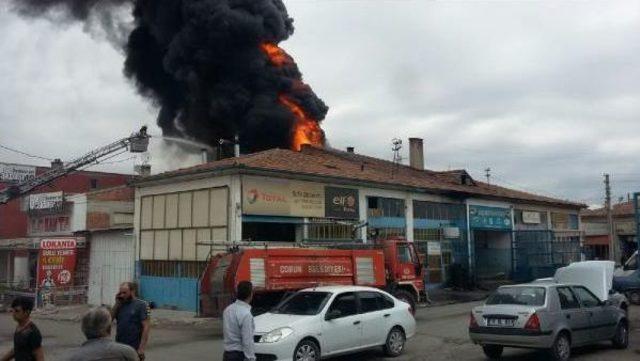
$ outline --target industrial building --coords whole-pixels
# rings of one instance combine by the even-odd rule
[[[410,166],[357,154],[351,148],[346,151],[306,146],[299,152],[281,149],[274,149],[213,162],[143,178],[135,183],[135,215],[134,222],[136,270],[143,298],[161,306],[195,311],[198,306],[198,278],[212,250],[211,242],[224,241],[277,243],[368,242],[377,237],[402,236],[417,244],[424,254],[429,287],[438,287],[448,283],[471,283],[499,279],[527,279],[549,275],[556,267],[581,259],[581,237],[578,213],[585,205],[509,189],[475,180],[464,170],[440,172],[424,169],[421,139],[411,138]]]

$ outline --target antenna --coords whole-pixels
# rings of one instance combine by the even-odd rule
[[[402,155],[401,157],[400,151],[402,148],[402,140],[397,138],[393,138],[395,139],[392,139],[392,150],[394,154],[393,158],[393,162],[398,164],[402,162]]]
[[[487,184],[490,184],[491,171],[491,167],[490,169],[489,167],[485,169],[485,176],[487,179]]]
[[[392,174],[398,168],[402,161],[402,157],[400,153],[400,151],[402,148],[402,140],[398,138],[393,138],[392,140],[393,162],[395,166],[394,167],[392,171]]]

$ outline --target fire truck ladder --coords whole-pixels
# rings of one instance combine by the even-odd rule
[[[150,136],[147,133],[147,127],[143,126],[139,132],[134,133],[130,136],[119,140],[103,147],[94,150],[86,154],[81,157],[64,164],[58,160],[52,164],[55,165],[48,171],[42,174],[9,187],[0,191],[0,204],[4,204],[13,199],[26,194],[38,187],[49,183],[59,178],[90,164],[91,164],[108,155],[122,149],[128,148],[130,152],[137,153],[142,153],[147,151]]]

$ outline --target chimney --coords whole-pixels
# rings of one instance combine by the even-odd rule
[[[202,163],[204,164],[208,163],[209,159],[209,155],[207,151],[207,149],[203,148],[201,149]]]
[[[136,165],[134,166],[134,170],[138,175],[142,177],[146,177],[151,175],[151,165],[147,164],[144,164],[140,165]]]
[[[239,136],[236,134],[234,138],[234,157],[236,157],[236,158],[240,156],[240,147]]]
[[[58,158],[55,158],[51,163],[51,168],[54,169],[62,169],[64,165],[62,161]]]
[[[415,169],[424,170],[424,163],[423,142],[423,138],[409,138],[409,145],[410,143],[409,152],[410,166]]]
[[[354,147],[352,146],[348,146],[346,149],[347,152],[350,153],[354,153]]]

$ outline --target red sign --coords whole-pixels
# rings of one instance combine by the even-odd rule
[[[43,239],[40,243],[39,261],[38,268],[38,286],[42,288],[52,288],[58,286],[68,286],[73,284],[73,274],[75,270],[76,258],[76,239]]]

